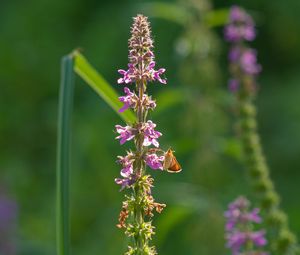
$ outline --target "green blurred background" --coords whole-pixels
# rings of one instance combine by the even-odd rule
[[[299,105],[300,91],[300,33],[299,0],[210,1],[206,0],[165,1],[160,2],[131,0],[116,1],[76,0],[71,1],[47,0],[8,1],[2,0],[0,4],[0,135],[0,197],[17,202],[17,216],[12,219],[11,229],[1,238],[16,248],[6,254],[37,255],[55,254],[55,168],[58,89],[60,77],[60,58],[77,47],[81,47],[84,54],[103,76],[121,93],[121,87],[116,84],[118,76],[117,69],[127,67],[127,43],[132,16],[142,12],[150,17],[155,44],[155,52],[158,65],[167,68],[168,86],[154,84],[148,89],[157,99],[158,109],[151,117],[157,124],[163,136],[160,142],[163,148],[173,147],[183,167],[182,174],[174,175],[152,171],[155,181],[154,195],[158,201],[167,203],[167,209],[155,219],[156,232],[155,243],[160,254],[212,254],[230,254],[224,249],[223,214],[227,203],[240,194],[251,195],[243,169],[239,144],[235,136],[233,98],[227,91],[227,81],[226,53],[228,45],[222,41],[222,27],[217,25],[224,20],[224,11],[210,16],[212,5],[216,9],[228,8],[232,4],[240,4],[249,10],[257,22],[258,37],[253,46],[259,50],[259,60],[263,66],[263,73],[259,79],[258,118],[262,140],[276,186],[282,197],[282,206],[289,216],[291,229],[300,237],[300,204],[298,196],[300,192],[300,109]],[[121,146],[115,140],[114,125],[123,122],[78,76],[76,84],[73,124],[71,194],[71,234],[72,255],[120,254],[127,249],[123,232],[115,227],[123,196],[113,179],[119,175],[119,167],[115,162],[117,155],[122,155],[127,147]]]

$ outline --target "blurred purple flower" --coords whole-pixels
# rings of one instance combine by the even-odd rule
[[[252,75],[254,75],[258,74],[261,70],[261,65],[257,64],[257,54],[256,50],[252,49],[247,49],[243,51],[240,58],[240,63],[241,67],[245,73]]]
[[[224,214],[224,215],[227,220],[225,228],[226,231],[227,247],[231,249],[233,255],[238,255],[245,247],[247,243],[252,243],[253,251],[250,251],[250,254],[255,250],[255,252],[262,252],[255,249],[267,245],[267,241],[265,237],[265,230],[253,231],[253,223],[261,223],[262,219],[259,215],[259,208],[255,208],[249,212],[250,203],[247,199],[243,197],[239,197],[233,202],[229,204],[228,209]],[[265,254],[263,253],[257,253],[260,254]]]
[[[233,78],[230,79],[228,83],[228,87],[231,92],[236,92],[240,89],[244,89],[252,93],[256,91],[256,84],[255,80],[256,76],[260,73],[262,68],[260,64],[257,63],[257,54],[256,50],[247,47],[244,42],[247,41],[251,41],[255,39],[255,33],[254,22],[250,15],[247,14],[244,9],[237,6],[233,6],[230,10],[229,21],[228,25],[225,26],[224,31],[224,39],[232,43],[228,55],[229,64],[230,64],[229,68]]]
[[[254,40],[256,36],[255,30],[254,23],[251,17],[241,8],[237,6],[232,6],[230,10],[229,18],[229,22],[227,26],[225,27],[224,32],[224,36],[227,41],[232,42],[238,42],[243,40],[250,41]]]

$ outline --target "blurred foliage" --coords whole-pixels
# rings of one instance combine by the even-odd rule
[[[226,90],[227,69],[226,64],[227,45],[222,42],[222,28],[210,29],[212,3],[207,0],[171,1],[160,1],[161,5],[169,3],[176,7],[172,11],[187,9],[190,16],[185,22],[180,23],[160,17],[148,7],[152,1],[109,1],[81,0],[67,1],[50,0],[0,1],[0,57],[1,61],[0,76],[0,131],[1,135],[0,174],[1,182],[12,197],[18,202],[19,218],[15,238],[19,255],[55,254],[55,168],[57,111],[60,58],[76,47],[81,47],[89,60],[121,94],[123,89],[115,83],[118,77],[117,69],[127,67],[127,42],[132,16],[142,11],[151,17],[158,65],[167,68],[168,86],[153,84],[149,89],[157,99],[158,109],[152,116],[163,136],[160,143],[167,149],[172,143],[183,168],[183,173],[175,176],[153,174],[155,181],[155,195],[158,201],[165,202],[168,206],[164,213],[156,218],[156,240],[160,254],[226,254],[223,237],[223,211],[226,204],[239,194],[245,194],[249,192],[239,159],[239,145],[233,136],[232,99]],[[299,194],[300,140],[300,113],[298,105],[300,75],[299,71],[300,41],[300,19],[298,13],[300,6],[299,0],[235,1],[216,0],[213,4],[219,10],[223,10],[232,4],[241,4],[253,14],[258,24],[258,38],[254,45],[259,50],[259,59],[265,69],[260,79],[261,88],[258,100],[258,119],[263,143],[277,188],[281,192],[283,205],[290,218],[291,229],[300,235],[299,202],[295,194]],[[119,166],[115,164],[116,156],[125,152],[115,139],[113,127],[122,120],[82,81],[77,79],[76,86],[73,125],[71,189],[71,212],[72,254],[119,254],[127,248],[122,232],[115,227],[122,197],[113,181],[119,173]],[[215,23],[222,19],[217,14]]]

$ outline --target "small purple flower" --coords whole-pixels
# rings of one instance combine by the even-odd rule
[[[115,183],[119,185],[121,185],[121,187],[120,191],[121,191],[127,187],[129,187],[133,185],[136,181],[136,179],[137,179],[135,175],[129,175],[128,177],[122,178],[115,178]]]
[[[148,120],[144,125],[142,128],[142,130],[144,134],[144,140],[143,145],[146,146],[150,146],[152,143],[155,147],[159,147],[159,144],[157,140],[162,134],[159,132],[154,130],[154,129],[156,126],[157,125],[150,120]]]
[[[131,92],[129,88],[125,87],[124,86],[124,91],[126,95],[127,96],[123,96],[119,97],[119,101],[123,102],[124,104],[124,105],[119,111],[119,112],[123,112],[127,109],[130,108],[134,108],[136,105],[138,99],[135,93]]]
[[[233,6],[230,10],[229,19],[229,24],[225,27],[224,31],[224,35],[226,40],[232,42],[238,42],[243,40],[250,41],[254,40],[256,36],[256,34],[253,20],[252,19],[243,9],[237,6]]]
[[[142,100],[142,106],[148,110],[149,109],[153,110],[156,106],[156,104],[155,100],[151,100],[153,99],[146,94],[144,94]]]
[[[121,169],[120,173],[123,178],[116,178],[115,181],[118,185],[121,185],[121,190],[122,190],[127,187],[129,187],[136,182],[136,175],[134,174],[133,167],[134,158],[132,153],[128,153],[125,157],[119,156],[117,162],[121,164],[123,168]]]
[[[146,157],[146,164],[151,168],[155,170],[156,169],[158,169],[163,170],[163,166],[162,163],[164,160],[164,156],[159,156],[161,157],[157,156],[154,152],[153,154],[148,154]]]
[[[241,67],[245,73],[252,75],[254,75],[258,74],[261,70],[261,65],[257,64],[257,54],[256,50],[252,49],[247,49],[243,51],[240,58],[240,63]]]
[[[135,136],[135,129],[129,126],[126,126],[124,127],[120,125],[117,125],[115,126],[117,133],[121,134],[115,138],[118,139],[120,139],[120,144],[122,145],[127,141],[128,141],[132,140]]]
[[[150,81],[151,80],[153,81],[158,80],[160,83],[165,84],[167,83],[167,80],[165,79],[163,79],[159,76],[162,74],[166,71],[165,68],[160,68],[159,70],[155,70],[154,68],[156,63],[153,60],[149,65],[147,69],[148,69]]]

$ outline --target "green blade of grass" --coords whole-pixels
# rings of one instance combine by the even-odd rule
[[[118,94],[102,76],[93,68],[83,55],[81,55],[78,51],[74,51],[72,55],[73,55],[75,63],[74,64],[74,69],[77,74],[112,108],[126,123],[132,123],[136,121],[136,117],[131,110],[127,110],[120,114],[119,109],[124,105],[118,99]]]
[[[73,104],[74,78],[74,74],[73,70],[74,62],[72,56],[65,56],[62,60],[61,79],[59,97],[58,126],[57,156],[57,212],[56,216],[57,244],[57,255],[69,255],[69,185],[70,151],[71,127],[71,120]]]

